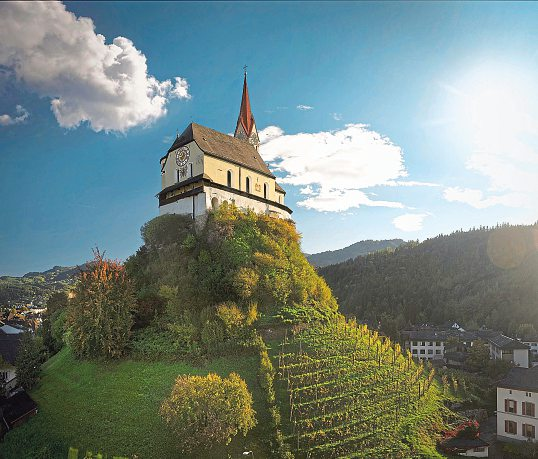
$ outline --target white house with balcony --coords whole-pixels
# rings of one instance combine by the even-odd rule
[[[536,441],[537,437],[538,427],[537,407],[538,401],[538,367],[528,368],[516,368],[511,369],[507,376],[497,384],[497,439],[505,441]]]

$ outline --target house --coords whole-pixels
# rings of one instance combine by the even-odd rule
[[[431,328],[424,328],[424,329],[404,331],[402,335],[404,338],[404,348],[409,350],[414,358],[429,360],[442,360],[444,356],[445,345],[448,338],[448,333],[445,331],[441,331]]]
[[[538,401],[538,365],[537,367],[525,368],[516,367],[511,369],[506,377],[497,383],[497,438],[501,440],[510,441],[525,441],[529,440],[536,441],[538,428],[538,412],[536,408]]]
[[[24,330],[10,325],[4,325],[0,327],[0,379],[6,388],[13,389],[15,385],[14,382],[16,381],[15,362]]]
[[[440,445],[442,450],[448,453],[468,457],[488,457],[489,453],[489,444],[479,437],[473,438],[455,437],[447,440]]]
[[[239,208],[251,210],[280,218],[291,219],[291,210],[283,203],[286,193],[259,154],[260,141],[251,108],[245,72],[241,105],[234,136],[223,133],[195,123],[189,124],[182,134],[178,135],[166,154],[160,159],[161,173],[161,190],[158,195],[159,201],[159,214],[178,214],[189,215],[195,220],[204,221],[208,211],[217,208],[224,203],[233,203]]]
[[[531,360],[530,357],[530,347],[526,344],[518,340],[499,334],[488,339],[490,350],[490,358],[496,360],[502,360],[510,362],[519,367],[525,368],[529,368]]]

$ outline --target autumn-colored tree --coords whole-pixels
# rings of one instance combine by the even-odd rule
[[[225,379],[211,372],[206,376],[198,376],[182,375],[177,378],[169,397],[165,399],[159,412],[166,423],[176,435],[179,447],[185,453],[201,449],[206,450],[217,444],[227,444],[240,432],[244,435],[256,425],[255,412],[252,407],[253,400],[245,382],[236,373],[232,373]]]
[[[131,312],[134,308],[136,302],[131,284],[122,265],[116,261],[105,259],[103,254],[95,250],[93,260],[87,265],[87,269],[80,273],[74,289],[74,298],[69,302],[67,322],[68,334],[68,342],[77,356],[83,358],[116,358],[123,354],[128,341],[132,324],[132,317]]]

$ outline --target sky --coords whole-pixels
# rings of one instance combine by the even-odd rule
[[[168,2],[2,2],[0,10],[0,275],[19,275],[60,265],[77,265],[90,258],[96,245],[112,258],[124,260],[141,246],[139,227],[159,214],[156,195],[160,190],[160,160],[176,136],[192,121],[229,134],[234,130],[240,106],[244,65],[248,65],[248,82],[252,108],[262,142],[260,153],[287,192],[286,202],[303,237],[302,247],[307,254],[340,248],[360,240],[396,238],[420,240],[442,233],[503,222],[533,224],[538,218],[538,2],[494,2],[378,2],[229,2],[208,3]]]

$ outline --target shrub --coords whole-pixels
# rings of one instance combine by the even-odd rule
[[[183,375],[178,377],[172,389],[170,396],[163,401],[160,410],[161,416],[177,437],[178,445],[181,450],[186,453],[199,449],[209,449],[216,444],[228,444],[234,436],[240,432],[244,435],[256,425],[255,412],[252,407],[252,396],[248,390],[246,383],[236,373],[231,373],[228,378],[223,378],[211,372],[208,376],[197,376]]]
[[[131,312],[136,304],[133,290],[122,265],[117,262],[105,259],[99,251],[94,250],[95,259],[88,265],[88,270],[81,273],[74,288],[74,298],[69,302],[67,324],[69,331],[69,343],[76,356],[86,358],[100,357],[105,358],[113,358],[121,356],[124,352],[129,339],[132,322]]]

